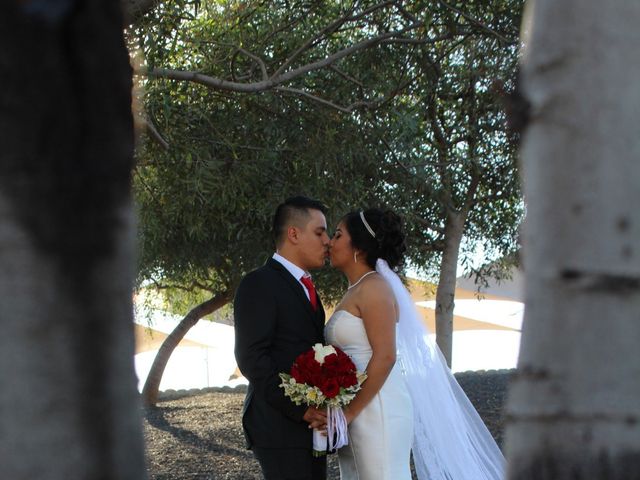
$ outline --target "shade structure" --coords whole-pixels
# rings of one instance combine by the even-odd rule
[[[454,372],[458,371],[500,368],[513,368],[517,361],[521,315],[524,308],[520,300],[518,284],[520,280],[517,271],[515,279],[498,285],[492,284],[479,290],[470,278],[458,278],[455,292],[454,327],[454,348],[452,366]],[[202,320],[188,332],[172,355],[165,372],[161,389],[199,388],[224,385],[233,386],[247,382],[237,368],[233,354],[234,335],[232,326]],[[136,365],[141,387],[159,347],[183,317],[157,311],[151,316],[139,315],[135,324],[136,338]],[[409,277],[407,285],[420,314],[431,334],[435,334],[435,306],[436,284]],[[327,320],[333,309],[325,305]]]
[[[520,331],[520,319],[505,319],[505,315],[509,316],[509,312],[504,312],[505,308],[518,312],[521,316],[522,305],[512,299],[484,291],[479,294],[475,289],[456,288],[455,293],[456,308],[454,312],[453,326],[454,332],[472,330]],[[435,334],[435,301],[437,285],[429,282],[408,277],[406,285],[430,334]],[[329,318],[333,312],[333,308],[326,306],[326,317]],[[457,308],[463,304],[465,308]]]
[[[135,347],[135,353],[138,354],[144,352],[158,350],[164,341],[169,335],[151,327],[146,327],[137,323],[134,323]],[[179,346],[183,347],[188,346],[203,347],[207,347],[207,345],[188,339],[183,339],[179,342]]]
[[[518,331],[518,329],[503,325],[498,324],[491,322],[479,320],[459,315],[454,314],[453,323],[454,332],[472,330],[495,330]],[[422,305],[420,301],[417,305],[421,316],[430,333],[436,333],[435,309],[429,305]]]
[[[524,306],[518,300],[519,285],[513,286],[513,282],[506,282],[501,288],[497,288],[491,284],[479,291],[471,279],[464,277],[457,280],[458,288],[455,289],[453,328],[454,332],[470,330],[493,330],[520,331],[522,314]],[[430,333],[435,333],[435,299],[437,286],[432,283],[416,279],[408,279],[407,286]]]
[[[233,354],[234,338],[233,327],[228,325],[205,320],[201,320],[188,331],[171,354],[163,372],[160,390],[199,388],[230,385],[230,379],[237,367]],[[183,317],[159,310],[151,309],[136,316],[134,325],[136,336],[135,368],[139,380],[138,389],[142,388],[162,343],[179,324]]]

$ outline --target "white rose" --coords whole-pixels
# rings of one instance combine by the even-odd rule
[[[314,357],[317,362],[322,365],[326,356],[337,353],[333,346],[329,345],[325,346],[317,342],[313,347],[315,353]]]

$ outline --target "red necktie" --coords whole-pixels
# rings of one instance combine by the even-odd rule
[[[310,276],[304,275],[300,280],[306,288],[309,294],[309,299],[312,307],[314,311],[317,310],[317,296],[315,288]]]

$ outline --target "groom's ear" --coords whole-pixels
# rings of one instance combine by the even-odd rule
[[[299,242],[299,230],[297,227],[293,226],[289,226],[287,229],[287,237],[291,243],[296,244]]]

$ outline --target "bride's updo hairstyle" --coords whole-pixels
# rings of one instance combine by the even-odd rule
[[[351,243],[353,247],[362,251],[366,254],[366,262],[370,267],[375,269],[376,261],[380,258],[386,260],[390,267],[394,268],[401,264],[406,250],[405,241],[405,236],[402,230],[402,218],[390,210],[384,211],[374,208],[361,211],[350,212],[342,219],[351,238]]]

